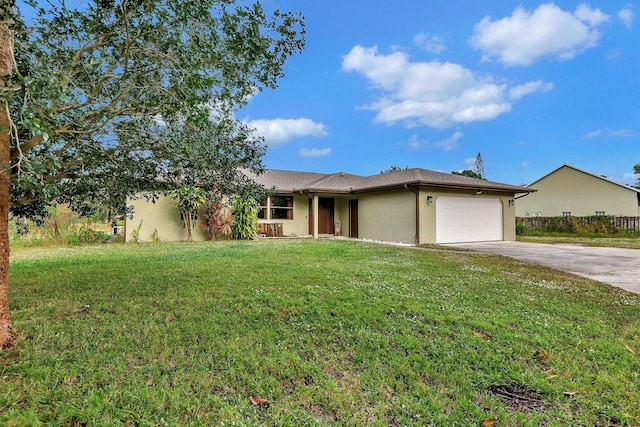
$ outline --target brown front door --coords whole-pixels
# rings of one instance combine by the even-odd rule
[[[349,237],[354,238],[358,238],[358,200],[349,200]]]
[[[318,234],[335,234],[334,221],[334,198],[319,198],[318,219]]]

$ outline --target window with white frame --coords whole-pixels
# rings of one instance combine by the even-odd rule
[[[603,216],[605,215],[605,211],[595,211],[595,215],[598,216]]]

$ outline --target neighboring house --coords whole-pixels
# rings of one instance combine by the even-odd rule
[[[535,190],[504,184],[421,169],[409,169],[366,177],[341,173],[327,174],[273,170],[269,170],[253,179],[270,190],[272,195],[265,200],[259,212],[259,223],[276,225],[283,235],[320,236],[340,234],[349,237],[412,244],[515,240],[515,214],[514,199],[517,194],[528,193]],[[141,235],[143,240],[156,228],[162,240],[183,240],[187,237],[182,228],[179,214],[171,199],[163,198],[153,205],[141,199],[132,202],[135,214],[127,227],[127,241],[131,240],[131,229],[142,221]],[[194,239],[204,240],[205,236],[199,232],[194,234]]]
[[[516,213],[517,217],[536,216],[588,216],[599,215],[628,216],[632,217],[640,216],[640,190],[614,182],[604,177],[593,174],[570,165],[564,164],[525,187],[537,190],[528,196],[516,199]]]

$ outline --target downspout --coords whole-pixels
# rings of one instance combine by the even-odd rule
[[[407,184],[404,184],[404,189],[414,194],[415,194],[415,216],[416,220],[415,227],[415,244],[419,246],[420,240],[420,221],[419,198],[419,190],[414,190],[409,188]]]

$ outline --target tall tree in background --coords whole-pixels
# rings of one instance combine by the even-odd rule
[[[452,174],[456,175],[465,176],[478,179],[486,180],[484,173],[485,173],[483,160],[480,151],[476,156],[473,168],[460,171],[452,171]]]
[[[634,165],[634,174],[636,174],[640,175],[640,163]],[[636,188],[640,189],[640,176],[639,176],[635,186]]]
[[[15,5],[3,0],[0,21],[0,165],[0,347],[8,342],[9,323],[7,274],[9,261],[8,208],[25,215],[38,210],[44,202],[56,199],[79,205],[108,198],[108,203],[117,204],[134,191],[157,189],[160,182],[168,186],[177,179],[214,185],[217,191],[245,190],[248,183],[238,169],[261,170],[262,142],[234,115],[259,89],[276,87],[287,58],[304,48],[304,24],[301,15],[277,10],[267,14],[259,3],[251,4],[234,0],[99,0],[79,2],[81,10],[48,1],[46,10],[35,0],[25,0]],[[36,16],[31,23],[24,22],[23,16]]]
[[[481,179],[485,180],[485,174],[484,163],[480,152],[478,152],[477,156],[476,156],[473,169],[472,169],[479,179]]]

